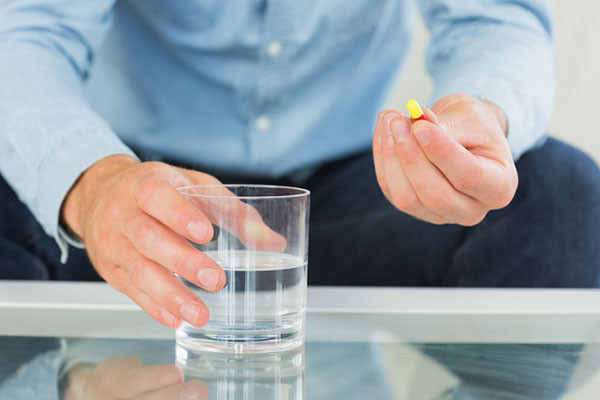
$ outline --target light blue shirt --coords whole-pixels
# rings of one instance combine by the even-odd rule
[[[233,1],[211,0],[0,0],[0,171],[49,234],[55,237],[66,259],[65,236],[58,224],[61,203],[78,176],[97,160],[112,154],[133,154],[128,145],[153,154],[226,171],[273,177],[304,171],[324,162],[370,148],[374,123],[408,51],[418,7],[432,35],[427,54],[427,68],[436,86],[430,104],[445,95],[462,92],[496,103],[508,116],[510,145],[515,158],[542,141],[553,105],[554,65],[549,3],[541,0],[502,1],[498,0],[255,0]]]

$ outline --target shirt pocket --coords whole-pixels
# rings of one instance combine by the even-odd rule
[[[138,9],[142,9],[164,23],[172,26],[177,29],[181,29],[189,31],[201,30],[213,25],[217,17],[223,6],[224,0],[134,0]]]

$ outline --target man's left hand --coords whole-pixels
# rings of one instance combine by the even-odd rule
[[[373,153],[378,182],[387,199],[398,209],[419,219],[436,224],[454,223],[470,227],[481,222],[489,211],[507,206],[514,196],[518,183],[518,177],[506,136],[507,127],[506,118],[501,110],[495,105],[464,94],[456,94],[441,99],[429,110],[424,110],[427,121],[413,121],[395,110],[385,111],[379,114],[373,142]]]

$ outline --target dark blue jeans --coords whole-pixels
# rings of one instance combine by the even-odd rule
[[[600,280],[600,171],[594,162],[583,153],[557,140],[549,139],[545,145],[524,155],[517,164],[520,182],[516,196],[508,207],[490,213],[481,224],[470,228],[454,225],[438,226],[419,221],[398,211],[386,201],[377,184],[370,152],[324,165],[303,185],[312,191],[309,261],[309,283],[321,285],[525,287],[599,287]],[[16,279],[53,279],[84,280],[99,279],[90,264],[84,251],[71,248],[68,264],[60,265],[59,252],[54,240],[44,234],[40,226],[6,183],[0,180],[0,277]],[[257,182],[294,185],[289,179],[271,180],[247,176],[228,176],[214,172],[224,182]],[[202,166],[187,166],[205,170]]]

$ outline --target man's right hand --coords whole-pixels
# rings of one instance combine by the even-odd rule
[[[138,162],[130,156],[117,155],[103,158],[87,170],[69,193],[63,205],[63,217],[69,228],[83,239],[90,259],[97,272],[111,285],[128,296],[159,322],[174,328],[180,326],[182,319],[199,328],[208,321],[209,313],[205,304],[188,289],[173,273],[177,274],[208,291],[218,291],[225,285],[226,277],[223,270],[212,259],[196,249],[186,239],[196,243],[205,243],[211,240],[213,233],[212,223],[204,213],[185,199],[175,188],[188,185],[219,184],[218,180],[210,175],[157,162]]]
[[[117,358],[110,358],[96,365],[88,364],[77,365],[68,371],[68,380],[69,384],[64,395],[64,400],[111,400],[115,399],[150,400],[192,399],[205,400],[209,399],[209,390],[204,382],[196,380],[184,382],[184,375],[179,367],[167,364],[157,365],[145,365],[140,359],[133,357],[121,357]]]

